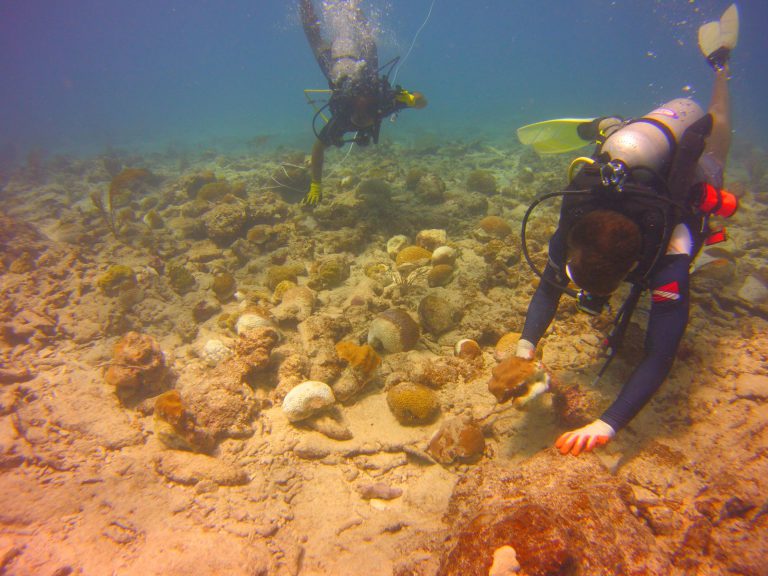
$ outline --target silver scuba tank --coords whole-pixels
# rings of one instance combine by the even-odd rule
[[[670,163],[674,147],[688,127],[704,116],[704,110],[693,100],[686,98],[679,98],[668,102],[650,112],[641,118],[626,125],[609,136],[602,145],[601,152],[607,153],[611,161],[619,161],[629,168],[645,167],[659,172]]]

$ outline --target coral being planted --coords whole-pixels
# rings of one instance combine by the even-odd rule
[[[543,370],[541,364],[537,362],[520,358],[516,356],[510,356],[495,367],[488,385],[489,390],[496,398],[499,403],[503,403],[509,400],[528,396],[532,394],[538,394],[549,389],[549,377]]]

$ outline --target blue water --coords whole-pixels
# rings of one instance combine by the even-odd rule
[[[231,0],[224,2],[197,0],[6,0],[0,3],[0,154],[17,155],[30,148],[59,153],[97,153],[108,146],[136,150],[218,147],[227,151],[261,135],[273,142],[310,147],[312,112],[301,90],[325,85],[302,32],[293,2],[268,0]],[[718,18],[730,2],[717,0],[690,1],[518,0],[435,0],[431,15],[396,78],[405,88],[424,91],[431,105],[425,110],[403,112],[395,125],[385,124],[384,137],[394,140],[465,137],[512,138],[518,125],[554,117],[614,114],[637,117],[665,100],[690,94],[706,105],[712,74],[697,49],[696,32],[700,23]],[[732,62],[734,126],[738,138],[764,145],[768,142],[767,3],[762,0],[740,1],[741,39]],[[432,0],[362,2],[380,26],[380,61],[406,53],[429,10]]]

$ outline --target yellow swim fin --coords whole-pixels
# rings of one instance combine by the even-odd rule
[[[581,148],[593,142],[581,138],[578,133],[578,127],[583,124],[592,122],[595,118],[565,118],[545,121],[524,126],[517,129],[517,136],[522,144],[532,146],[539,154],[552,154],[568,152]]]
[[[735,48],[738,40],[739,26],[739,19],[738,10],[735,4],[731,4],[722,15],[719,21],[708,22],[699,28],[698,35],[699,46],[701,51],[708,59],[720,49],[724,49],[729,52]]]

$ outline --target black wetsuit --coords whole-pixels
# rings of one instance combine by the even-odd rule
[[[616,399],[600,418],[616,431],[626,426],[647,403],[665,380],[672,366],[680,342],[686,328],[689,316],[689,268],[705,238],[689,225],[693,243],[690,254],[665,254],[654,265],[647,277],[648,287],[651,294],[651,307],[645,341],[645,356],[630,376]],[[547,281],[541,281],[530,303],[521,337],[536,345],[554,318],[563,291]],[[566,233],[562,228],[563,215],[561,212],[561,225],[549,242],[549,261],[544,272],[545,278],[562,286],[568,284],[565,270],[566,248]],[[704,178],[715,186],[722,187],[722,166],[719,174],[711,175],[709,170],[704,169]]]

